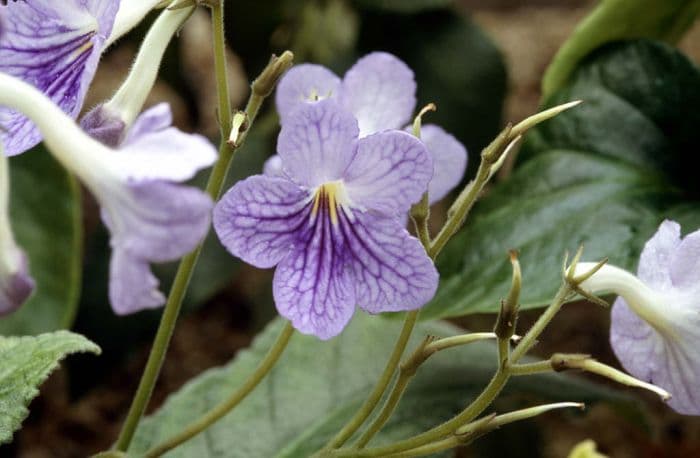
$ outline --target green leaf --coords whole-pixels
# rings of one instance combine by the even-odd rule
[[[507,294],[510,281],[510,264],[506,254],[509,249],[519,249],[523,275],[523,308],[544,306],[558,288],[563,254],[585,244],[585,260],[598,260],[608,256],[611,263],[634,271],[642,246],[654,232],[663,218],[677,216],[694,225],[686,226],[686,231],[695,229],[700,218],[697,183],[689,156],[700,140],[700,111],[700,71],[682,55],[668,46],[651,42],[639,41],[605,47],[586,60],[570,84],[547,101],[548,106],[580,98],[585,103],[543,124],[529,135],[522,156],[523,161],[508,180],[499,184],[477,205],[464,230],[452,240],[439,260],[442,281],[439,293],[421,316],[426,319],[480,312],[496,312],[501,298]]]
[[[316,450],[347,421],[364,398],[380,373],[402,325],[359,313],[340,336],[326,343],[309,336],[295,335],[276,367],[254,392],[231,413],[203,433],[171,452],[168,456],[227,457],[306,457]],[[382,443],[413,435],[451,417],[468,403],[487,384],[495,369],[496,355],[492,344],[476,344],[463,348],[450,350],[434,356],[420,370],[395,415],[375,443]],[[227,366],[207,371],[170,397],[159,411],[142,422],[129,452],[137,455],[181,430],[233,391],[252,371],[281,330],[282,322],[278,319],[257,338],[250,349],[243,351]],[[625,398],[587,382],[558,375],[512,379],[512,392],[538,398],[588,400],[603,398],[630,406]],[[457,328],[446,324],[435,323],[418,325],[408,348],[413,348],[427,334],[444,336],[456,334]]]
[[[647,38],[662,40],[673,44],[680,40],[685,32],[692,26],[696,17],[700,11],[700,0],[602,0],[599,4],[578,26],[574,32],[559,50],[546,72],[542,84],[543,93],[546,97],[561,89],[571,76],[582,59],[594,50],[607,43],[624,39]]]
[[[64,170],[43,147],[38,147],[22,155],[10,158],[10,180],[11,184],[10,217],[17,243],[25,250],[29,259],[30,273],[37,283],[36,290],[27,303],[11,315],[0,319],[0,334],[11,335],[33,335],[71,326],[77,309],[81,276],[82,248],[82,216],[80,190],[74,178]]]
[[[63,358],[69,354],[80,352],[100,353],[100,348],[84,337],[67,331],[58,331],[51,333],[28,337],[0,337],[0,444],[11,442],[14,431],[20,428],[22,422],[29,413],[27,407],[32,399],[39,394],[38,386],[42,384]]]
[[[399,13],[414,13],[426,10],[439,9],[443,9],[451,6],[455,3],[454,0],[353,0],[358,7],[373,10],[381,10]]]

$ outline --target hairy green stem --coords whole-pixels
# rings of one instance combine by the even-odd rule
[[[390,394],[377,417],[352,446],[361,450],[382,428],[390,418],[398,405],[410,382],[415,375],[420,365],[436,352],[446,349],[465,345],[482,340],[488,339],[492,339],[496,337],[494,333],[471,333],[425,342],[419,349],[420,355],[417,357],[413,357],[401,365],[399,375],[394,385]]]
[[[123,426],[114,448],[119,451],[127,451],[137,427],[150,399],[154,387],[157,380],[174,330],[184,297],[190,282],[196,264],[202,249],[202,242],[193,252],[182,258],[174,279],[152,347],[147,363]],[[224,31],[223,26],[223,1],[212,7],[214,54],[217,88],[219,95],[219,116],[222,132],[226,130],[224,126],[230,125],[231,114],[229,89],[227,80]],[[227,145],[223,135],[219,153],[219,157],[210,175],[205,191],[214,199],[218,198],[222,190],[227,172],[235,151]]]
[[[222,401],[198,420],[192,423],[184,430],[146,452],[145,458],[153,458],[158,457],[194,437],[226,415],[244,399],[248,394],[254,390],[270,371],[285,350],[294,330],[291,324],[287,322],[280,333],[275,342],[261,361],[254,372],[241,386],[226,399]]]
[[[509,370],[512,376],[518,376],[531,375],[555,371],[550,360],[545,360],[532,363],[520,364],[514,364],[510,366]]]
[[[520,358],[524,356],[535,344],[538,338],[545,328],[559,311],[572,290],[568,281],[564,281],[558,291],[550,306],[542,313],[534,324],[523,337],[513,351],[510,358],[511,363],[514,364],[518,362]]]
[[[565,278],[558,292],[548,307],[507,359],[505,365],[501,360],[508,351],[507,347],[501,342],[499,354],[499,365],[494,376],[486,387],[476,399],[460,413],[451,419],[427,431],[407,439],[383,446],[360,450],[354,449],[338,450],[332,455],[343,457],[348,456],[366,457],[389,456],[420,447],[443,439],[447,436],[454,433],[457,429],[473,420],[487,408],[500,393],[512,374],[511,369],[511,363],[514,363],[530,349],[545,327],[562,307],[571,292],[570,278]]]

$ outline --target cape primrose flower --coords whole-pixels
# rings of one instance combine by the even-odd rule
[[[73,118],[77,117],[82,107],[86,93],[95,73],[100,56],[108,44],[125,33],[146,15],[158,2],[153,0],[32,0],[13,3],[0,9],[0,23],[4,31],[0,39],[0,72],[17,77],[36,87]],[[41,141],[41,135],[35,125],[20,112],[3,107],[0,111],[0,124],[5,127],[0,133],[0,141],[4,142],[7,155],[12,156],[26,151]]]
[[[116,313],[124,314],[162,305],[165,297],[157,290],[158,283],[148,267],[151,262],[172,261],[191,251],[205,235],[208,229],[212,204],[211,199],[199,189],[174,184],[191,178],[197,170],[211,165],[216,158],[216,149],[202,136],[182,134],[169,127],[167,106],[158,106],[147,112],[133,125],[121,142],[118,149],[110,148],[87,135],[74,121],[37,89],[13,77],[0,73],[0,104],[20,111],[28,116],[40,129],[48,148],[64,166],[77,175],[101,205],[103,220],[111,233],[112,257],[110,267],[110,301]]]
[[[646,244],[641,254],[637,276],[614,266],[607,265],[582,284],[584,288],[594,291],[612,291],[620,296],[613,305],[611,320],[611,345],[621,363],[630,374],[668,390],[673,396],[667,403],[681,414],[700,415],[700,328],[700,229],[682,238],[680,224],[666,219],[660,226],[657,232]],[[589,263],[580,263],[576,271],[585,272],[593,266]]]
[[[10,225],[9,208],[9,170],[7,157],[4,155],[2,143],[0,141],[0,317],[17,309],[24,303],[34,290],[35,283],[28,273],[27,257],[21,249],[16,245]]]
[[[214,209],[214,227],[221,241],[232,254],[259,268],[277,267],[273,282],[273,294],[278,311],[302,332],[326,339],[338,335],[352,317],[356,304],[369,313],[417,309],[431,299],[437,287],[438,273],[420,243],[405,230],[399,217],[423,194],[432,175],[432,159],[422,143],[411,135],[401,131],[386,131],[358,139],[360,131],[355,117],[331,99],[312,104],[304,104],[284,121],[276,148],[285,171],[285,176],[256,175],[238,183],[228,191]]]
[[[383,130],[404,128],[409,122],[416,105],[416,85],[413,72],[406,64],[393,55],[382,52],[374,52],[365,56],[349,69],[342,80],[327,68],[313,64],[298,65],[288,71],[277,86],[276,104],[283,126],[299,105],[329,98],[334,99],[357,118],[361,138]],[[440,200],[459,183],[465,171],[467,160],[467,151],[459,141],[436,125],[428,124],[422,127],[421,138],[434,160],[434,175],[428,188],[430,203]],[[265,164],[265,174],[278,175],[283,173],[280,159],[274,156]]]

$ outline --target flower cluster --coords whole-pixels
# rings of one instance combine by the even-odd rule
[[[305,64],[294,67],[281,80],[275,97],[282,126],[277,148],[279,152],[265,163],[264,176],[256,176],[238,184],[227,193],[215,209],[214,226],[222,242],[231,253],[260,268],[277,266],[273,286],[275,303],[281,315],[291,320],[297,329],[324,339],[337,335],[351,318],[356,305],[371,313],[416,309],[431,299],[437,286],[437,273],[421,244],[402,227],[409,209],[427,190],[432,202],[444,197],[462,178],[466,165],[466,150],[455,138],[434,125],[426,125],[421,132],[422,142],[402,131],[415,109],[416,85],[412,71],[394,55],[378,52],[362,57],[346,74],[342,81],[329,70],[319,65]]]
[[[115,311],[122,314],[162,305],[165,300],[149,267],[150,263],[176,260],[193,249],[208,231],[212,202],[209,196],[195,188],[176,184],[192,177],[195,172],[212,164],[218,155],[209,141],[198,135],[186,134],[172,127],[170,108],[164,104],[158,105],[137,116],[155,77],[162,54],[170,39],[193,8],[163,12],[147,38],[147,59],[140,55],[134,70],[141,77],[136,81],[130,77],[111,103],[101,105],[85,117],[81,124],[84,131],[71,119],[78,115],[101,54],[107,44],[138,22],[157,2],[114,1],[102,0],[53,2],[22,2],[0,10],[0,109],[0,143],[4,143],[9,155],[22,153],[42,140],[62,164],[76,175],[94,195],[102,207],[102,219],[111,232],[110,301]],[[14,309],[24,301],[32,284],[26,273],[26,261],[19,250],[3,249],[0,265],[0,290],[5,310]],[[0,238],[9,246],[15,246],[7,229]],[[146,69],[137,64],[146,60],[150,66]],[[120,97],[125,91],[131,96],[125,99]]]
[[[303,104],[283,123],[277,148],[285,174],[281,176],[257,175],[236,184],[214,208],[214,226],[221,241],[231,253],[260,268],[277,266],[273,283],[273,295],[280,314],[289,319],[298,330],[326,339],[337,335],[352,317],[356,304],[371,313],[416,309],[425,304],[434,295],[439,276],[421,244],[404,229],[401,218],[425,191],[432,176],[432,158],[419,140],[403,131],[389,130],[358,139],[360,129],[354,115],[332,100],[324,100],[310,104]]]

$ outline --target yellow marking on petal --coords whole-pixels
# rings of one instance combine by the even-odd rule
[[[315,218],[321,205],[327,207],[331,221],[336,226],[338,222],[338,207],[349,203],[349,201],[342,181],[327,182],[318,187],[314,195],[314,201],[310,217]]]
[[[93,47],[93,43],[92,41],[88,41],[82,45],[77,49],[74,51],[72,56],[74,59],[78,57],[84,53],[85,52],[89,51]]]

